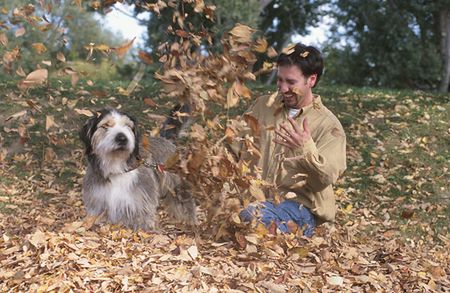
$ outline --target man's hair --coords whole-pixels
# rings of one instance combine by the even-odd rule
[[[277,63],[277,67],[283,66],[296,65],[301,71],[306,78],[314,74],[317,74],[316,83],[315,81],[314,87],[317,85],[323,72],[323,59],[321,54],[319,50],[312,46],[307,46],[301,43],[297,43],[290,54],[282,53],[278,56]]]

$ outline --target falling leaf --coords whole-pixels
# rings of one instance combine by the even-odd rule
[[[15,37],[19,37],[23,36],[26,32],[25,28],[23,27],[18,28],[15,32]]]
[[[236,106],[238,104],[239,100],[239,96],[236,94],[235,89],[235,84],[233,84],[233,86],[228,90],[227,97],[227,108],[231,108]]]
[[[15,73],[21,77],[26,77],[26,74],[21,66],[20,65],[16,71],[17,72]]]
[[[41,62],[43,63],[43,64],[47,66],[51,66],[52,65],[51,61],[45,60]]]
[[[133,43],[136,38],[135,36],[133,39],[125,43],[119,47],[115,48],[111,48],[111,50],[112,50],[116,53],[119,58],[123,58],[125,55],[129,50],[132,46]]]
[[[42,54],[46,52],[47,50],[46,46],[42,43],[33,43],[32,46],[34,50],[35,50],[37,54]]]
[[[306,58],[309,54],[309,51],[305,51],[302,53],[300,53],[300,55],[302,58]]]
[[[59,60],[61,62],[65,63],[66,61],[66,59],[63,53],[59,52],[58,51],[56,58],[57,56],[57,60]]]
[[[282,54],[288,55],[292,54],[295,50],[295,48],[296,44],[289,44],[288,46],[282,49]]]
[[[254,44],[253,50],[259,53],[265,53],[268,47],[268,43],[266,39],[264,38],[258,38],[255,45]]]
[[[5,47],[7,47],[8,43],[8,39],[5,33],[1,33],[0,36],[0,44],[1,44]]]
[[[138,54],[138,56],[144,63],[149,64],[149,65],[153,63],[153,60],[150,54],[144,51],[140,50]]]
[[[250,43],[251,41],[252,35],[256,31],[248,26],[237,23],[234,27],[229,33],[230,34],[235,37],[236,37],[236,40],[241,43]]]

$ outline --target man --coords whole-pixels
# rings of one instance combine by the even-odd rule
[[[332,186],[346,168],[346,137],[342,126],[334,114],[322,104],[320,96],[313,94],[312,90],[317,84],[323,72],[323,60],[320,52],[314,47],[297,44],[288,48],[288,52],[281,53],[277,59],[278,77],[278,95],[260,97],[245,114],[257,121],[259,131],[255,141],[260,154],[255,167],[261,171],[261,179],[274,185],[276,190],[285,200],[277,205],[268,200],[257,206],[253,205],[241,212],[240,216],[245,222],[256,218],[267,226],[274,222],[282,232],[289,232],[288,222],[292,221],[304,229],[305,236],[311,236],[317,223],[334,220],[336,211],[334,190]]]

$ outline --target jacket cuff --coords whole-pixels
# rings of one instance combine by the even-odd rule
[[[309,153],[313,154],[311,155],[316,155],[318,154],[318,150],[312,138],[310,138],[304,145],[294,150],[294,155],[297,156],[305,155]]]

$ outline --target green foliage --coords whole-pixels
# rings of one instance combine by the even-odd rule
[[[13,57],[14,61],[9,64],[2,63],[5,71],[10,74],[14,73],[20,66],[27,73],[42,65],[43,60],[48,65],[51,60],[51,66],[57,65],[56,57],[58,53],[64,55],[67,61],[81,59],[86,59],[89,53],[87,46],[91,43],[100,44],[104,43],[112,47],[119,44],[123,41],[108,31],[103,29],[93,13],[88,12],[70,1],[59,1],[53,0],[34,5],[26,3],[30,1],[6,1],[0,14],[0,20],[3,24],[0,30],[0,34],[7,40],[6,44],[0,45],[0,56],[17,49],[20,53]],[[95,62],[100,62],[103,56],[95,52],[91,59]],[[23,30],[23,34],[16,35],[19,30]],[[36,45],[38,45],[41,50],[36,50]]]
[[[400,88],[412,88],[435,89],[438,85],[442,68],[442,61],[440,53],[438,13],[449,1],[422,3],[424,1],[393,1],[371,0],[364,1],[364,6],[360,1],[350,0],[338,0],[333,14],[337,21],[334,28],[334,37],[325,50],[327,58],[328,79],[336,83],[345,83],[353,85],[364,85]],[[343,47],[338,45],[344,37],[347,45]],[[346,29],[344,33],[340,33],[342,28]]]
[[[116,79],[118,78],[118,71],[116,66],[106,60],[102,60],[101,62],[97,64],[81,60],[77,60],[70,63],[70,64],[83,78],[95,80],[104,80],[104,81]]]
[[[261,13],[261,20],[260,29],[270,44],[274,46],[277,50],[281,50],[285,44],[293,34],[298,34],[303,35],[308,33],[307,26],[313,26],[319,22],[321,14],[320,8],[326,1],[321,0],[317,1],[311,0],[272,0]]]

